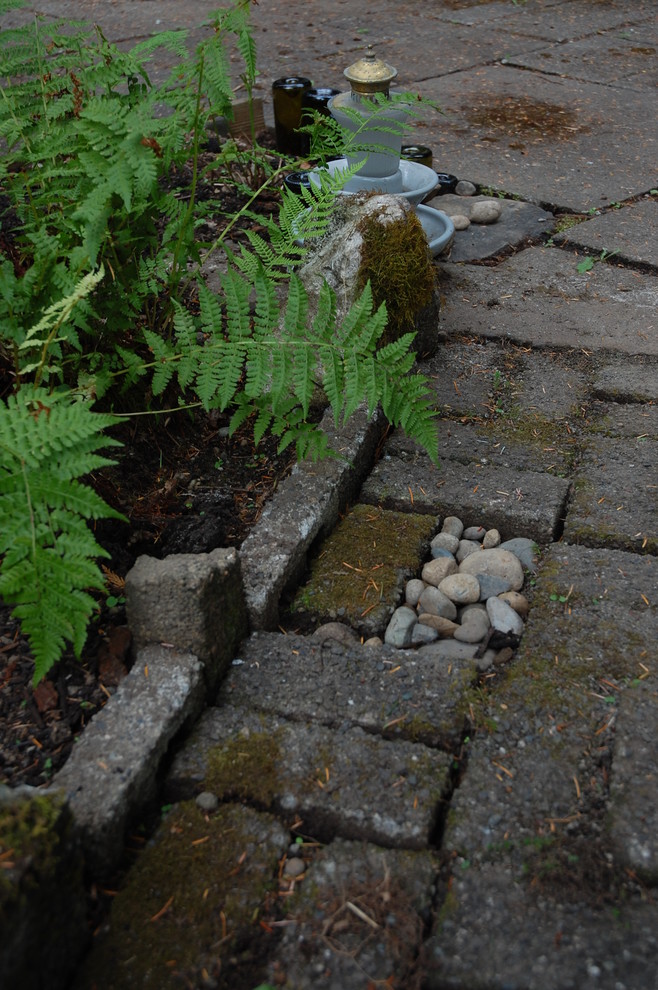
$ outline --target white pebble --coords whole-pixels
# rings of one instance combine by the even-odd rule
[[[490,224],[494,223],[500,218],[502,211],[502,205],[497,200],[483,200],[472,204],[469,216],[471,223],[484,224]]]

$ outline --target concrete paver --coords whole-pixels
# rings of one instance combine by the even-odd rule
[[[332,640],[320,641],[316,638],[274,633],[258,633],[246,640],[216,702],[254,708],[261,712],[294,720],[312,721],[334,728],[348,723],[389,739],[401,738],[419,742],[451,752],[458,752],[464,728],[463,694],[478,680],[474,661],[453,659],[449,664],[426,660],[416,652],[389,648],[362,650],[358,645],[350,650]]]
[[[438,468],[432,465],[427,456],[420,452],[412,459],[388,456],[385,447],[384,456],[375,467],[362,487],[361,498],[364,502],[402,511],[409,508],[412,501],[416,511],[434,512],[443,515],[458,515],[466,525],[485,525],[496,528],[508,536],[524,536],[546,543],[555,539],[566,499],[569,484],[563,479],[530,470],[519,471],[517,467],[507,466],[496,467],[476,462],[465,464],[447,457]]]
[[[270,715],[264,725],[261,714],[250,708],[238,708],[225,704],[204,714],[173,764],[165,789],[165,798],[178,798],[209,790],[222,801],[236,799],[278,814],[290,827],[295,824],[321,842],[329,842],[335,837],[365,840],[391,848],[426,849],[434,830],[441,800],[450,790],[451,757],[446,753],[404,740],[386,741],[357,727],[341,726],[334,731],[318,725],[283,719]]]
[[[446,112],[438,129],[441,169],[481,185],[519,195],[528,201],[580,212],[644,193],[655,186],[656,120],[647,118],[648,93],[533,73],[531,77],[508,65],[496,64],[423,81],[423,95],[438,102]],[[418,141],[430,145],[438,133],[435,123],[414,129]]]
[[[563,535],[568,541],[593,546],[613,545],[625,549],[657,553],[658,547],[655,525],[658,515],[658,443],[645,437],[638,439],[626,437],[622,439],[597,438],[588,443],[573,476],[573,492]]]
[[[658,343],[655,332],[655,303],[657,288],[653,276],[599,262],[589,271],[580,273],[577,266],[583,257],[549,247],[533,247],[503,261],[494,268],[475,266],[443,266],[451,281],[445,290],[444,323],[454,333],[511,341],[534,348],[549,349],[581,348],[585,353],[615,351],[627,354],[658,355]]]
[[[599,36],[594,39],[588,38],[579,41],[569,40],[568,44],[559,43],[522,55],[513,55],[507,63],[547,73],[604,84],[637,85],[637,80],[633,77],[639,76],[644,84],[641,88],[645,88],[649,81],[645,74],[653,68],[653,58],[657,41],[655,24],[647,23],[637,27],[610,29],[604,40]]]
[[[556,235],[554,239],[557,243],[569,243],[598,255],[604,252],[609,255],[615,255],[615,260],[656,267],[658,266],[658,203],[653,200],[643,200],[606,213],[577,225],[565,233]]]
[[[107,940],[99,941],[79,979],[80,989],[132,986],[166,988],[181,976],[195,988],[265,982],[293,990],[366,990],[373,981],[432,990],[654,990],[658,985],[655,747],[658,725],[655,688],[656,596],[657,279],[656,124],[654,115],[656,11],[654,0],[539,0],[395,5],[377,0],[364,11],[345,0],[330,4],[252,5],[260,70],[257,88],[271,124],[271,80],[292,72],[344,89],[343,71],[369,43],[399,70],[398,84],[436,100],[444,110],[409,129],[409,140],[433,147],[435,167],[556,212],[601,213],[543,240],[543,247],[515,242],[512,257],[492,258],[493,228],[467,262],[439,262],[443,303],[437,357],[425,364],[442,413],[439,469],[398,433],[389,437],[375,470],[368,472],[375,441],[349,446],[356,473],[312,467],[309,487],[293,480],[282,527],[269,509],[264,542],[246,547],[245,562],[253,624],[274,625],[285,583],[299,579],[316,537],[328,535],[342,498],[432,516],[452,514],[542,543],[541,567],[527,589],[532,605],[520,649],[508,665],[478,674],[472,660],[438,660],[429,652],[374,651],[264,631],[245,641],[217,699],[173,761],[168,782],[173,796],[195,793],[210,780],[208,753],[213,750],[214,786],[225,803],[206,816],[178,803],[115,901]],[[45,16],[90,16],[124,47],[160,28],[189,27],[194,41],[213,2],[40,0]],[[160,912],[171,893],[171,871],[150,872],[160,850],[181,854],[183,839],[196,855],[194,907]],[[306,874],[272,907],[278,873],[292,839],[301,837]],[[314,519],[295,510],[295,498],[322,502]],[[605,250],[619,253],[579,273],[579,263]],[[134,953],[146,949],[150,984],[135,967]],[[127,905],[135,894],[147,897],[137,921]],[[155,943],[156,916],[165,926],[165,949]],[[152,68],[159,79],[168,67],[162,59]]]
[[[437,865],[431,854],[383,849],[367,844],[357,844],[338,840],[313,856],[305,878],[290,906],[295,922],[285,929],[282,941],[269,965],[270,979],[274,982],[278,974],[285,973],[290,986],[305,986],[309,972],[314,973],[314,986],[320,990],[338,990],[361,985],[365,976],[372,981],[385,981],[393,971],[401,982],[412,977],[422,942],[424,924],[431,913]]]

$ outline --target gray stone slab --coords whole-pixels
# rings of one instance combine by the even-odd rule
[[[654,59],[652,66],[635,75],[629,76],[619,81],[617,85],[642,91],[647,90],[653,92],[658,86],[658,68]]]
[[[658,290],[655,277],[603,264],[595,264],[591,271],[582,274],[577,271],[578,258],[567,252],[548,247],[533,247],[505,260],[495,267],[444,265],[444,304],[442,314],[443,326],[453,333],[512,341],[531,347],[572,349],[575,345],[587,354],[600,350],[615,350],[625,354],[658,355],[658,338],[655,333],[655,302]]]
[[[552,214],[531,203],[502,198],[498,200],[503,209],[500,218],[493,224],[472,224],[465,230],[457,230],[448,256],[450,261],[457,263],[488,259],[540,241],[554,230],[555,222]],[[492,198],[488,196],[461,197],[454,195],[442,195],[430,200],[427,205],[453,216],[460,214],[468,216],[471,204]]]
[[[518,404],[522,412],[535,415],[550,422],[558,422],[564,430],[564,420],[578,431],[578,421],[582,416],[582,407],[589,393],[589,370],[581,352],[564,354],[552,352],[525,352],[520,357],[517,370],[513,373],[509,399],[512,404]]]
[[[625,359],[616,358],[598,368],[594,376],[592,392],[597,398],[610,399],[634,404],[638,418],[642,410],[638,403],[652,403],[658,401],[658,364],[652,361],[629,361]]]
[[[654,23],[648,21],[625,31],[612,30],[604,38],[599,34],[594,39],[590,37],[579,40],[569,39],[567,43],[561,43],[520,55],[516,53],[507,60],[509,64],[546,73],[610,85],[635,77],[649,87],[650,71],[653,67],[658,39]]]
[[[636,683],[625,692],[621,700],[616,726],[610,789],[611,805],[610,834],[620,860],[650,885],[658,885],[658,804],[656,800],[658,764],[658,698],[655,682],[642,681]]]
[[[504,410],[479,422],[470,423],[451,420],[439,420],[438,450],[440,462],[448,471],[448,461],[513,470],[519,472],[544,472],[560,477],[568,475],[579,447],[578,430],[569,431],[573,419],[553,423],[533,414],[521,415],[516,407],[508,416]],[[420,456],[417,446],[402,433],[394,433],[386,444],[386,456],[414,462]]]
[[[595,438],[587,444],[573,478],[573,492],[565,520],[564,537],[568,542],[596,546],[608,546],[639,552],[658,553],[658,537],[656,533],[656,522],[658,510],[658,442],[644,437],[640,439],[625,438],[621,439]]]
[[[298,581],[306,565],[307,553],[315,540],[330,532],[344,506],[354,498],[362,481],[372,464],[384,426],[383,417],[377,413],[370,419],[364,409],[359,409],[343,430],[335,430],[332,416],[326,413],[320,426],[328,432],[330,447],[340,456],[317,463],[302,462],[295,467],[291,475],[281,483],[274,497],[267,503],[260,519],[241,546],[240,557],[249,618],[252,629],[275,628],[279,617],[279,601],[284,591]]]
[[[361,489],[361,501],[404,511],[409,510],[412,496],[414,511],[425,511],[443,515],[457,515],[467,525],[484,525],[488,528],[497,528],[505,537],[526,536],[540,543],[549,543],[554,539],[562,515],[567,494],[567,481],[547,474],[507,467],[497,467],[473,462],[466,465],[447,457],[437,469],[421,451],[414,460],[387,455],[386,450]]]
[[[194,656],[158,646],[151,646],[139,651],[134,665],[108,704],[96,714],[76,745],[64,767],[54,778],[53,786],[66,794],[79,831],[87,867],[97,879],[111,875],[121,857],[126,826],[155,798],[158,771],[171,741],[183,727],[197,717],[206,699],[202,663]]]
[[[423,82],[423,96],[439,101],[445,112],[439,127],[428,121],[414,130],[417,142],[430,145],[440,139],[442,170],[510,195],[519,195],[525,200],[579,212],[644,193],[654,186],[657,138],[655,119],[647,119],[646,93],[532,73],[530,90],[528,73],[501,64],[483,67]]]
[[[577,246],[598,258],[603,251],[616,256],[614,260],[651,266],[658,269],[658,199],[645,199],[612,210],[572,227],[567,231],[554,237],[555,242]]]
[[[389,848],[425,849],[435,826],[442,799],[448,794],[452,757],[420,744],[399,740],[390,743],[357,727],[343,727],[335,731],[317,725],[291,721],[245,709],[226,705],[206,711],[174,760],[164,790],[171,799],[207,789],[224,801],[237,799],[275,813],[291,823],[301,819],[304,833],[325,842],[335,837],[371,841]]]
[[[658,405],[641,405],[635,404],[623,405],[619,403],[607,402],[594,402],[589,406],[590,428],[593,432],[599,432],[609,436],[646,437],[658,439]]]
[[[347,648],[332,640],[321,642],[314,638],[274,633],[255,633],[245,641],[219,695],[218,701],[292,719],[312,720],[333,728],[346,724],[355,725],[388,738],[410,739],[453,752],[458,748],[464,726],[464,694],[478,677],[473,660],[454,660],[449,663],[425,660],[412,650],[397,650],[387,646]]]
[[[488,409],[496,376],[505,368],[507,356],[504,346],[496,342],[483,342],[474,338],[470,339],[449,338],[441,343],[435,356],[422,364],[421,369],[430,379],[442,411],[456,416],[473,415],[484,416]]]
[[[441,911],[436,933],[424,946],[421,962],[427,990],[462,990],[473,987],[522,990],[657,990],[656,959],[658,955],[658,909],[653,901],[642,904],[635,900],[614,908],[582,902],[576,894],[571,898],[545,895],[540,884],[533,890],[528,881],[503,865],[487,863],[479,867],[453,871],[450,891]]]
[[[591,550],[555,543],[543,559],[534,590],[533,604],[520,650],[503,677],[489,678],[486,708],[476,712],[473,733],[465,748],[465,767],[459,787],[454,792],[443,838],[443,851],[452,864],[447,888],[440,895],[435,931],[424,947],[421,966],[430,988],[481,986],[559,990],[584,987],[628,988],[658,986],[655,975],[657,909],[629,879],[618,844],[636,838],[655,841],[652,779],[646,775],[655,773],[655,681],[653,673],[641,688],[647,705],[637,704],[637,676],[645,677],[658,633],[658,618],[642,599],[643,589],[658,585],[658,560],[616,551]],[[614,789],[608,791],[610,759],[620,792],[638,788],[637,803],[621,811],[617,838],[606,827],[614,818]],[[649,802],[647,829],[627,827],[643,802]],[[616,769],[614,755],[622,712],[627,715]],[[603,905],[610,899],[616,904],[610,916]],[[639,722],[642,726],[636,748],[633,739]]]
[[[336,840],[314,855],[302,881],[286,904],[290,923],[284,927],[282,939],[269,962],[269,981],[274,985],[277,975],[284,971],[289,986],[317,990],[361,990],[394,977],[396,985],[404,986],[412,974],[423,937],[425,924],[431,910],[437,866],[430,853],[387,850],[368,844]]]

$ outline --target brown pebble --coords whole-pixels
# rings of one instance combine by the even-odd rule
[[[512,657],[515,651],[510,647],[505,647],[497,652],[493,660],[494,665],[501,665],[508,662]]]

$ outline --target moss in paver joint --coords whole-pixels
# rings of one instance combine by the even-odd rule
[[[183,802],[166,817],[154,839],[131,869],[126,886],[113,901],[108,932],[100,937],[75,983],[75,990],[96,986],[100,990],[116,990],[129,986],[147,990],[160,990],[170,986],[197,985],[199,967],[212,965],[234,953],[237,947],[258,937],[257,919],[275,886],[278,857],[283,853],[271,836],[269,847],[263,833],[276,833],[279,826],[271,816],[258,814],[259,827],[254,826],[255,813],[227,804],[211,817],[201,811],[194,802]]]
[[[381,610],[381,625],[385,626],[392,608],[398,604],[403,581],[417,572],[429,549],[429,541],[436,528],[435,516],[393,511],[359,503],[353,508],[321,546],[311,566],[311,577],[297,593],[291,605],[291,614],[309,613],[316,621],[326,621],[339,615],[358,629],[364,617],[377,609]]]
[[[232,739],[210,750],[207,759],[207,769],[204,786],[221,799],[234,798],[247,801],[261,808],[270,808],[274,798],[280,791],[280,771],[285,765],[285,757],[281,751],[281,730],[275,730]]]

